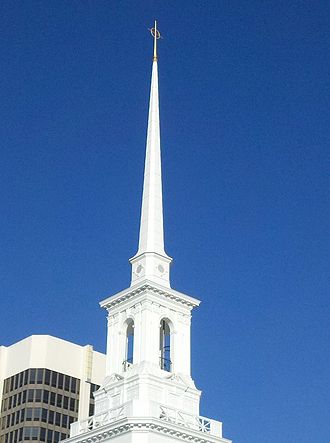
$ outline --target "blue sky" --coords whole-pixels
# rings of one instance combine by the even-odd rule
[[[1,24],[0,39],[1,72],[0,129],[1,168],[0,183],[0,285],[1,303],[0,342],[6,346],[31,334],[50,334],[104,351],[106,336],[106,314],[98,306],[99,301],[129,285],[130,271],[128,260],[137,250],[152,48],[148,29],[156,17],[163,36],[159,50],[159,67],[166,249],[173,258],[172,287],[203,300],[201,306],[194,312],[192,332],[192,370],[197,386],[203,390],[201,414],[224,421],[224,435],[238,443],[301,443],[330,441],[329,400],[329,242],[330,39],[329,32],[330,4],[326,1],[108,1],[3,1],[0,5]]]

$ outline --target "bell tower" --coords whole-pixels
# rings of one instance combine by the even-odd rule
[[[191,311],[201,303],[197,299],[172,289],[170,285],[170,266],[172,259],[165,253],[164,245],[160,134],[157,43],[160,36],[156,21],[151,31],[154,44],[144,176],[138,251],[130,260],[132,270],[130,287],[104,300],[99,304],[108,312],[107,353],[106,377],[100,389],[95,394],[95,415],[72,424],[69,442],[84,443],[97,441],[119,443],[173,443],[179,441],[231,443],[222,437],[222,423],[199,415],[200,392],[196,387],[191,375],[190,358]]]

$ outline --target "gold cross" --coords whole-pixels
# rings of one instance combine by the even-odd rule
[[[153,61],[157,61],[157,40],[161,38],[160,32],[158,31],[157,26],[157,22],[155,19],[155,22],[154,27],[150,29],[151,35],[153,36],[154,40],[154,48]]]

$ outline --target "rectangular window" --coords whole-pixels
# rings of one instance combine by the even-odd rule
[[[52,443],[53,441],[53,432],[52,430],[48,430],[47,435],[47,443]]]
[[[21,372],[19,375],[19,387],[22,387],[23,386],[23,382],[24,372]]]
[[[41,402],[42,394],[42,390],[40,389],[36,389],[35,392],[35,402]]]
[[[47,423],[47,413],[48,413],[47,409],[43,408],[42,411],[42,416],[41,420],[46,423]]]
[[[4,394],[6,394],[8,391],[8,380],[6,380],[8,379],[4,380],[3,393]]]
[[[55,406],[56,402],[56,394],[53,392],[51,392],[50,395],[50,405],[51,405]]]
[[[90,399],[93,399],[94,398],[93,393],[99,389],[100,387],[100,386],[95,384],[91,384],[90,393]]]
[[[60,433],[57,431],[55,431],[54,434],[54,443],[58,443],[60,439]]]
[[[20,420],[21,422],[25,420],[25,413],[26,409],[22,409],[21,412]]]
[[[53,424],[54,424],[54,411],[50,410],[48,412],[48,423]]]
[[[32,389],[28,389],[27,401],[29,402],[33,402],[34,396],[34,390]]]
[[[25,389],[22,393],[22,404],[26,403],[27,393],[27,392]]]
[[[17,395],[16,393],[13,397],[12,402],[12,406],[13,408],[16,407],[17,401]]]
[[[51,385],[52,387],[56,387],[57,385],[57,372],[53,371],[52,370],[51,379]]]
[[[38,440],[39,434],[39,428],[37,427],[32,427],[31,430],[31,440]]]
[[[60,373],[58,375],[58,387],[59,389],[63,389],[64,375]]]
[[[69,399],[69,397],[65,396],[63,398],[63,408],[68,409]]]
[[[14,389],[18,389],[19,376],[18,374],[14,376]]]
[[[45,372],[45,383],[46,385],[50,385],[50,381],[51,371],[48,369],[46,369]]]
[[[26,411],[25,420],[28,421],[32,421],[33,409],[31,408],[27,408]]]
[[[34,420],[38,421],[41,420],[42,412],[42,408],[35,408],[34,411]]]
[[[44,370],[42,369],[37,369],[37,371],[36,380],[37,384],[42,384],[43,382],[43,376]]]
[[[25,372],[24,370],[24,385],[27,385],[28,383],[28,377],[29,373],[27,369]]]
[[[73,411],[75,410],[75,400],[76,399],[72,398],[70,400],[70,410]]]
[[[36,378],[36,369],[30,369],[29,372],[30,372],[29,383],[31,384],[35,384]]]
[[[68,416],[64,414],[62,416],[62,427],[67,428],[68,426]]]
[[[62,407],[62,400],[63,396],[61,394],[57,394],[57,397],[56,406],[60,408]]]
[[[65,377],[65,381],[64,386],[66,391],[70,391],[70,376],[66,375]]]
[[[57,426],[61,426],[61,414],[58,412],[56,412],[55,417],[55,425]]]
[[[43,403],[44,403],[48,404],[49,398],[49,391],[45,390],[43,392]]]
[[[46,429],[44,428],[40,428],[40,437],[39,437],[41,442],[45,442],[46,440]]]
[[[73,376],[72,378],[71,383],[71,392],[76,393],[76,380]]]

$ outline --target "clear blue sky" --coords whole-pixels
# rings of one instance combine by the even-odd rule
[[[130,285],[129,259],[137,249],[151,63],[152,42],[148,30],[156,16],[163,35],[159,51],[161,121],[163,162],[165,227],[167,251],[173,258],[172,287],[203,300],[199,309],[194,312],[192,336],[193,376],[198,387],[203,390],[201,414],[223,420],[225,435],[236,443],[326,443],[330,441],[329,399],[329,277],[330,5],[328,1],[54,1],[26,1],[4,0],[0,3],[1,29],[0,34],[0,129],[1,153],[0,282],[1,304],[0,343],[8,345],[30,334],[50,334],[82,344],[91,343],[98,350],[105,350],[106,314],[98,306],[99,301]]]

